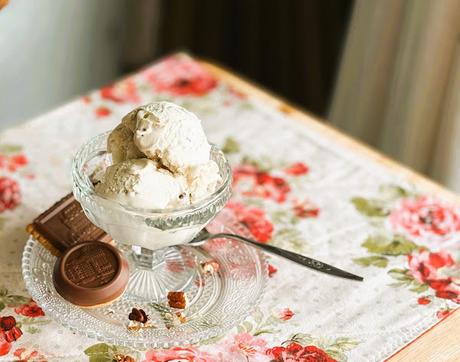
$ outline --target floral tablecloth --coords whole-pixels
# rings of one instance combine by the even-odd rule
[[[105,87],[23,125],[3,132],[0,136],[0,360],[75,361],[151,361],[379,361],[390,355],[456,308],[460,300],[458,245],[460,234],[460,211],[458,207],[437,198],[357,153],[343,147],[288,116],[279,109],[224,83],[188,56],[180,54],[165,59],[117,83]],[[199,346],[186,346],[163,350],[140,351],[107,344],[79,336],[52,321],[27,294],[22,279],[20,267],[22,249],[26,240],[25,225],[52,203],[70,191],[70,163],[75,150],[87,139],[113,127],[132,107],[155,100],[172,100],[200,115],[210,140],[222,147],[233,165],[234,177],[234,197],[228,206],[259,242],[272,244],[309,255],[366,277],[363,283],[340,280],[299,267],[274,256],[269,261],[269,284],[262,302],[245,322],[227,334]]]

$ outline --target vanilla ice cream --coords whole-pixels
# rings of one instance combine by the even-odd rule
[[[184,177],[174,177],[168,170],[161,168],[154,161],[144,158],[123,161],[108,167],[100,183],[96,184],[96,191],[103,197],[114,200],[125,205],[138,208],[153,209],[161,209],[174,207],[184,203],[186,183]]]
[[[96,184],[96,192],[105,198],[133,207],[151,209],[176,208],[197,202],[216,190],[221,180],[218,166],[210,157],[211,147],[202,128],[200,119],[190,112],[181,107],[169,102],[155,102],[135,109],[126,115],[118,126],[109,135],[107,143],[107,151],[112,154],[113,165],[108,167],[100,183]]]
[[[209,161],[211,148],[208,142],[205,134],[202,128],[200,119],[192,113],[181,107],[169,102],[156,102],[137,108],[124,117],[123,124],[132,130],[134,135],[133,139],[135,144],[142,153],[152,160],[159,159],[161,163],[173,172],[179,172],[184,173],[188,167],[206,163]]]
[[[133,132],[127,127],[123,124],[119,124],[110,134],[108,138],[107,145],[107,151],[112,154],[112,160],[114,164],[127,160],[141,158],[146,156],[138,149],[134,143],[133,136]]]
[[[219,170],[218,166],[214,161],[210,160],[205,163],[190,167],[186,169],[185,175],[187,183],[189,196],[192,202],[202,199],[216,190],[221,178],[219,174]]]

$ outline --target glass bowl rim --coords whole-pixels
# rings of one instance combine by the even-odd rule
[[[109,199],[97,194],[94,189],[93,185],[87,176],[83,174],[82,169],[87,162],[95,157],[105,151],[101,150],[93,152],[83,159],[83,155],[91,145],[101,139],[106,139],[111,131],[106,131],[91,138],[81,145],[72,160],[72,175],[74,187],[76,187],[87,196],[103,199],[105,202],[109,202],[112,206],[129,213],[141,214],[147,217],[163,216],[167,215],[168,217],[181,216],[196,212],[209,206],[224,196],[227,190],[231,187],[232,175],[232,170],[224,153],[214,144],[210,143],[211,147],[211,153],[215,152],[224,161],[223,168],[218,164],[220,172],[225,176],[218,189],[206,197],[193,204],[178,208],[151,209],[131,207]]]

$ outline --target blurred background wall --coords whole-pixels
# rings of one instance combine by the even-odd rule
[[[206,0],[96,0],[38,1],[14,0],[0,12],[0,129],[28,119],[150,62],[165,54],[181,50],[215,61],[232,69],[324,119],[342,130],[460,192],[460,22],[460,1],[456,0]]]
[[[100,86],[121,75],[121,39],[125,4],[124,0],[70,0],[66,1],[44,0],[35,1],[23,0],[13,0],[0,11],[0,128],[4,128],[27,119],[51,109],[94,87]]]

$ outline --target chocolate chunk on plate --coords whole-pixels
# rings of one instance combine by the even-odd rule
[[[80,242],[92,241],[96,240],[104,242],[109,242],[113,239],[101,229],[96,226],[86,217],[80,204],[74,197],[72,193],[70,193],[50,207],[50,208],[38,216],[32,223],[27,226],[26,230],[49,251],[56,256],[60,255],[73,245]]]
[[[111,303],[119,298],[125,292],[129,277],[129,270],[127,261],[115,247],[109,244],[98,241],[89,241],[75,244],[65,252],[62,256],[57,259],[53,272],[53,283],[57,291],[63,298],[72,303],[81,307],[89,308],[102,306]],[[146,323],[148,317],[144,314]]]

